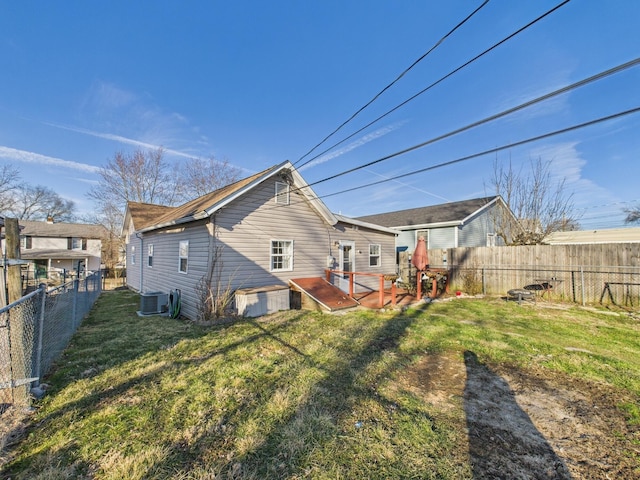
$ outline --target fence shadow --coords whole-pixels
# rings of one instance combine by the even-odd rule
[[[469,441],[469,453],[474,479],[544,478],[564,480],[572,478],[563,460],[557,456],[550,445],[534,425],[529,417],[518,405],[513,392],[506,381],[479,361],[475,353],[467,350],[464,354],[467,377],[464,393],[464,406],[467,422]],[[546,472],[538,477],[531,477],[532,472]]]

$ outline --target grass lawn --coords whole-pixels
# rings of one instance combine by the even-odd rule
[[[543,304],[522,304],[495,299],[452,299],[398,312],[355,311],[340,315],[292,311],[210,327],[162,317],[138,317],[139,296],[129,291],[104,292],[47,381],[48,394],[40,401],[21,440],[4,453],[4,478],[23,479],[95,478],[100,479],[302,479],[433,479],[497,478],[493,468],[510,478],[509,469],[534,469],[509,456],[529,433],[528,448],[554,459],[555,474],[532,472],[520,478],[640,478],[640,321],[627,313]],[[516,421],[526,426],[528,434],[514,434]],[[593,456],[606,452],[608,460]]]

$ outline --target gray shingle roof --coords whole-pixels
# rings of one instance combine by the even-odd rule
[[[416,208],[402,210],[359,217],[356,218],[358,220],[372,223],[387,227],[401,227],[415,225],[424,225],[460,221],[465,219],[487,205],[495,199],[495,196],[474,199]]]
[[[39,237],[54,237],[58,238],[73,237],[77,237],[95,239],[104,239],[107,235],[106,229],[103,226],[94,224],[56,223],[51,223],[40,221],[34,221],[20,220],[19,224],[22,228],[20,234],[25,235]]]

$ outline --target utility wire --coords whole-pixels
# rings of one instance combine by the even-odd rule
[[[453,160],[441,163],[400,175],[343,190],[329,194],[320,196],[317,198],[325,198],[380,184],[417,174],[455,164],[463,162],[489,154],[512,148],[569,132],[628,115],[639,112],[640,106],[627,110],[579,124],[523,140],[504,145]],[[402,151],[385,158],[391,158],[407,152]]]
[[[299,158],[294,164],[294,165],[298,163],[310,154],[355,118],[359,114],[381,96],[386,91],[396,83],[407,73],[441,44],[452,34],[472,17],[490,1],[486,0],[483,3],[439,40],[431,48],[415,61],[391,82],[386,86],[364,105],[361,107],[346,120],[310,150]]]
[[[328,152],[332,149],[348,140],[397,110],[416,98],[474,62],[509,40],[557,10],[568,3],[571,0],[564,0],[564,1],[511,34],[466,62],[439,79],[420,91],[378,117],[369,123],[315,156],[308,160],[297,168],[301,168]]]
[[[495,120],[554,97],[599,80],[640,64],[640,56],[630,61],[599,73],[526,102],[493,115],[459,128],[398,152],[367,163],[317,181],[309,185],[314,185],[328,181],[353,172],[362,169],[366,168],[403,154],[422,148],[426,146]]]

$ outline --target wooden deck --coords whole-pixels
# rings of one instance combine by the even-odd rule
[[[317,304],[329,311],[333,311],[361,306],[367,308],[375,309],[380,308],[380,291],[371,291],[358,293],[354,293],[353,298],[349,297],[349,295],[327,281],[323,278],[317,277],[313,278],[300,278],[290,280],[290,284],[293,289],[301,292],[312,299]],[[405,306],[417,301],[416,297],[412,296],[406,291],[398,289],[396,292],[396,306]],[[391,289],[383,291],[384,295],[383,308],[392,306],[393,302]]]

